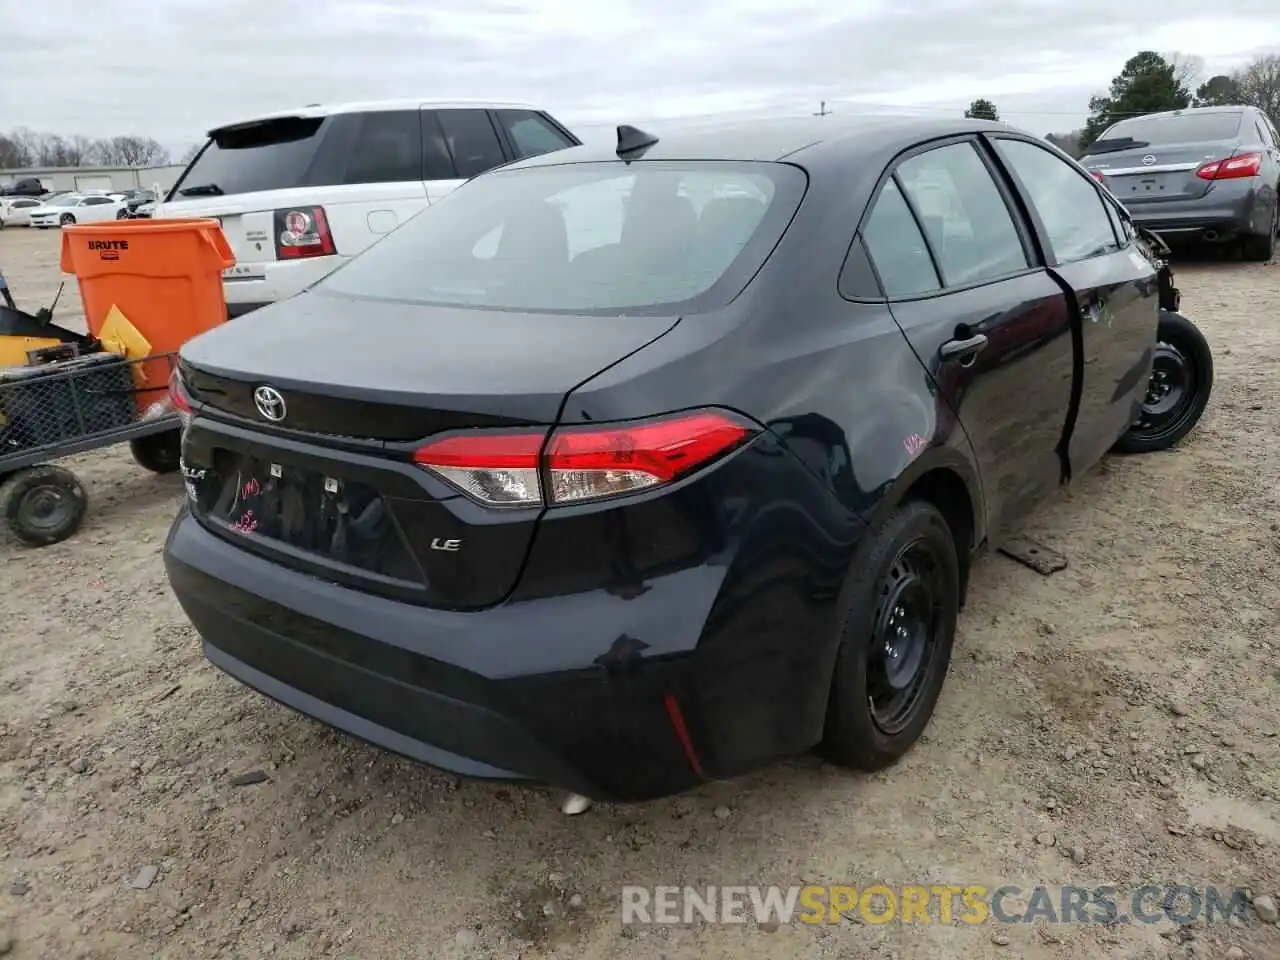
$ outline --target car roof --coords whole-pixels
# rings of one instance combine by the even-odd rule
[[[1236,114],[1244,112],[1249,112],[1256,109],[1248,105],[1240,104],[1238,105],[1221,105],[1193,107],[1167,111],[1155,112],[1134,117],[1124,118],[1129,119],[1166,118],[1192,114],[1200,115],[1205,114]],[[1125,121],[1119,120],[1117,124]]]
[[[325,104],[314,103],[299,107],[267,112],[218,124],[208,132],[211,137],[216,130],[268,120],[294,117],[311,118],[321,118],[338,114],[424,109],[511,109],[534,110],[541,109],[528,103],[478,99],[470,100],[465,99],[444,101],[427,98],[400,98],[386,100],[345,102]]]
[[[887,115],[861,115],[749,121],[716,121],[664,131],[659,121],[646,129],[659,140],[642,154],[645,160],[795,161],[802,164],[819,156],[839,155],[843,160],[904,147],[933,138],[980,131],[1024,133],[1003,123],[972,119]],[[523,160],[506,168],[556,165],[570,163],[618,160],[614,141],[595,141]]]

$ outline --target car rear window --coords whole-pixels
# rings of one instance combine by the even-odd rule
[[[1141,117],[1125,120],[1108,129],[1101,139],[1111,140],[1126,138],[1152,145],[1183,143],[1214,140],[1230,140],[1238,136],[1242,116],[1241,112],[1210,113],[1160,117],[1156,116]]]
[[[216,196],[290,188],[302,185],[316,153],[325,118],[289,117],[233,126],[217,131],[180,178],[174,192],[176,197]]]
[[[498,170],[466,184],[329,276],[318,288],[348,295],[401,301],[509,310],[615,314],[710,308],[732,299],[765,260],[789,222],[808,182],[798,167],[775,163],[683,162],[583,163]]]

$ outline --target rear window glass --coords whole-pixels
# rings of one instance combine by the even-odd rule
[[[188,168],[174,190],[177,197],[216,196],[290,188],[303,185],[309,168],[316,155],[320,132],[325,124],[323,118],[286,118],[240,126],[217,132]]]
[[[1114,139],[1127,138],[1153,145],[1234,139],[1238,134],[1243,114],[1237,112],[1225,113],[1188,114],[1162,117],[1140,117],[1122,121],[1107,130],[1101,139]]]
[[[328,277],[318,289],[371,298],[496,309],[588,313],[657,312],[698,301],[698,307],[732,298],[764,261],[789,221],[805,189],[805,175],[795,167],[774,163],[654,162],[634,163],[583,163],[496,171],[466,184]]]

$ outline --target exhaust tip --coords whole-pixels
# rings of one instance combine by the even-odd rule
[[[1209,229],[1204,231],[1202,235],[1204,240],[1211,242],[1217,240],[1219,236],[1218,231],[1211,229]]]

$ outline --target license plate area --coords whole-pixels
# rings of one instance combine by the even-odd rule
[[[255,546],[280,545],[314,558],[420,586],[424,579],[403,539],[388,502],[370,485],[314,470],[227,450],[214,450],[213,467],[194,480],[196,506],[226,535],[253,541]]]

